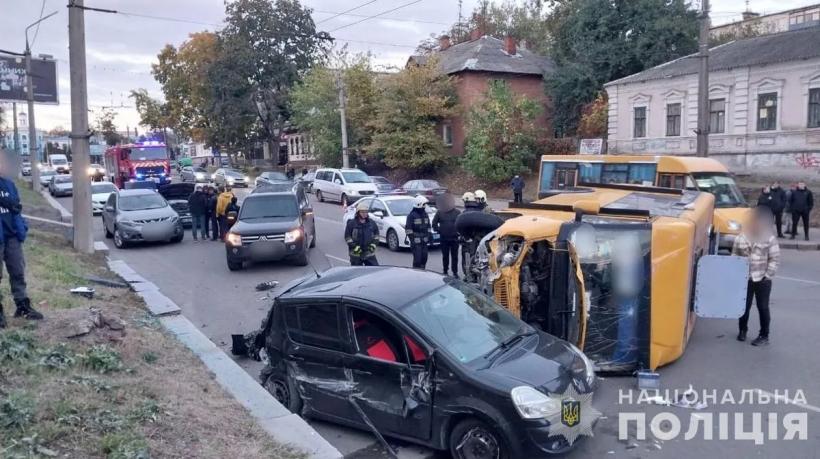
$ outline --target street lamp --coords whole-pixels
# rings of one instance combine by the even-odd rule
[[[58,10],[42,17],[25,28],[25,50],[24,54],[25,58],[28,111],[29,137],[29,151],[32,173],[32,188],[38,191],[39,183],[39,156],[34,115],[34,103],[33,82],[31,64],[31,52],[28,34],[29,30],[41,22],[57,14]],[[19,157],[18,159],[18,168],[19,166]]]

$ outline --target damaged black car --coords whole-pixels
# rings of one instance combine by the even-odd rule
[[[594,370],[588,359],[571,344],[528,326],[474,288],[459,280],[430,272],[397,267],[340,267],[291,283],[277,296],[259,332],[234,336],[234,353],[248,355],[266,362],[260,381],[291,412],[373,432],[389,448],[382,438],[396,438],[451,452],[454,458],[535,458],[569,450],[579,434],[568,434],[583,419],[589,421],[590,404],[582,404],[577,399],[591,400],[596,383]]]

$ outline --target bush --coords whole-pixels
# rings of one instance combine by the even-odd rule
[[[81,356],[84,365],[90,369],[99,373],[104,374],[123,370],[124,368],[120,354],[106,345],[94,345],[86,353]]]
[[[9,430],[19,430],[24,428],[31,423],[34,416],[35,409],[35,405],[32,398],[22,393],[13,393],[0,402],[0,429]]]

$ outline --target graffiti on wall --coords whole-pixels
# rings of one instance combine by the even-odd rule
[[[798,166],[804,169],[820,168],[820,158],[817,154],[810,153],[795,154],[795,161]]]

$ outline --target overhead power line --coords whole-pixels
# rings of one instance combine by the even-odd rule
[[[38,35],[40,26],[40,23],[38,22],[36,28],[34,36],[31,43],[30,47],[33,47]],[[43,0],[41,6],[41,10],[40,12],[38,21],[39,21],[42,20],[46,3],[46,0]]]
[[[333,16],[324,19],[315,23],[317,25],[321,23],[326,22],[335,18],[346,14],[376,2],[377,0],[371,0],[339,13],[335,13]]]
[[[342,29],[356,25],[371,19],[377,18],[384,15],[415,4],[420,2],[423,0],[415,0],[396,7],[371,16],[366,17],[358,21],[338,27],[329,31],[331,33]]]
[[[426,24],[449,26],[451,25],[450,23],[408,18],[380,17],[381,20],[401,22],[408,22]],[[338,13],[333,11],[321,10],[313,10],[314,13],[327,14],[339,15],[362,18],[367,18],[371,16],[365,14],[349,13]],[[325,22],[328,19],[324,19],[319,22]]]

